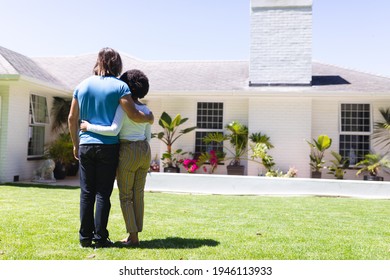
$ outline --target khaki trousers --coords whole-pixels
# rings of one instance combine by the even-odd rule
[[[121,140],[120,147],[117,179],[121,209],[126,225],[126,229],[128,233],[141,232],[143,228],[144,208],[144,192],[146,177],[150,167],[151,157],[151,153],[149,143],[146,141],[129,141]]]

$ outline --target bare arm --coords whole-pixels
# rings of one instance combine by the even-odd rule
[[[135,106],[134,102],[129,94],[120,99],[120,104],[127,115],[130,119],[136,122],[141,123],[148,122],[152,125],[154,121],[154,117],[152,113],[148,114],[147,115],[142,112],[138,111]]]
[[[70,111],[68,118],[68,122],[69,130],[73,145],[73,151],[74,157],[78,160],[79,139],[78,130],[79,132],[79,124],[78,126],[79,118],[79,108],[77,99],[73,98],[72,101]]]

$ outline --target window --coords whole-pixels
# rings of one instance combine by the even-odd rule
[[[30,98],[29,116],[28,151],[28,156],[32,157],[37,156],[43,156],[44,152],[45,129],[45,125],[49,123],[49,118],[48,111],[47,102],[45,97],[35,95],[31,95]]]
[[[372,128],[371,127],[371,111],[370,104],[341,104],[340,146],[339,153],[345,158],[349,158],[350,162],[350,165],[354,165],[361,160],[363,160],[365,155],[370,152],[370,136]]]
[[[197,102],[197,126],[195,144],[195,155],[197,156],[204,152],[208,152],[212,150],[223,152],[223,143],[213,143],[205,144],[202,139],[209,133],[223,133],[223,103],[217,102]]]

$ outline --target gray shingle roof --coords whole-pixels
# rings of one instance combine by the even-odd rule
[[[18,75],[27,77],[39,80],[53,85],[59,87],[64,88],[64,85],[60,82],[53,76],[45,70],[39,66],[35,61],[30,58],[23,55],[0,46],[0,75]]]
[[[149,78],[151,87],[150,91],[198,91],[233,90],[246,84],[246,80],[248,76],[247,62],[235,61],[143,61],[132,57],[125,54],[121,54],[123,65],[123,70],[136,69],[142,70]],[[95,65],[97,54],[89,54],[79,56],[67,57],[33,58],[37,63],[61,80],[69,89],[72,89],[81,81],[92,74],[93,65]]]
[[[142,70],[149,78],[151,86],[150,91],[192,92],[207,91],[268,91],[269,87],[257,87],[251,88],[248,86],[249,76],[249,61],[146,61],[137,59],[126,54],[121,53],[124,70],[137,68]],[[309,90],[316,92],[328,91],[343,92],[390,92],[390,78],[382,77],[347,69],[331,65],[313,62],[313,85]],[[89,54],[80,56],[68,57],[34,58],[37,63],[63,82],[69,89],[73,89],[77,84],[87,77],[92,74],[92,69],[95,63],[97,54]]]
[[[269,91],[270,87],[249,87],[249,61],[146,61],[121,53],[124,71],[130,69],[141,69],[150,79],[150,92],[156,92],[160,91],[167,92],[209,92],[240,91],[257,92]],[[9,74],[14,72],[55,84],[62,84],[70,93],[83,80],[92,74],[92,70],[96,61],[97,54],[90,54],[75,56],[29,58],[6,49],[0,47],[0,74],[5,73]],[[346,92],[367,94],[380,93],[390,93],[390,78],[377,76],[322,63],[313,62],[312,66],[313,78],[313,86],[306,88],[305,92]],[[10,63],[2,63],[1,56]],[[283,92],[289,89],[284,87]]]

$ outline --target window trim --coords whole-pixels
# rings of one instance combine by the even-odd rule
[[[371,135],[373,130],[373,115],[372,104],[368,102],[358,102],[352,103],[340,102],[339,105],[339,116],[338,120],[339,124],[339,134],[348,135]],[[361,104],[365,104],[369,105],[370,111],[370,130],[369,132],[351,131],[342,131],[342,108],[341,108],[343,104],[349,104],[353,105],[357,104],[357,105]]]
[[[29,160],[34,159],[38,159],[43,157],[45,152],[45,148],[46,130],[46,126],[50,124],[50,117],[48,105],[48,97],[31,92],[29,98],[29,117],[28,121],[27,148],[27,159]],[[29,154],[29,145],[32,132],[34,128],[35,127],[42,127],[43,129],[42,154]],[[36,117],[37,109],[34,110],[33,96],[36,96],[44,99],[45,104],[45,122],[36,122]]]
[[[369,136],[372,134],[374,125],[373,122],[373,105],[369,102],[352,102],[354,103],[348,102],[340,102],[339,105],[339,115],[338,119],[339,125],[339,146],[338,151],[341,155],[341,145],[340,138],[342,135],[363,136]],[[367,132],[363,131],[342,131],[342,106],[343,104],[358,105],[360,104],[369,105],[369,111],[370,109],[369,115],[370,127],[370,131]],[[369,148],[368,153],[370,153],[371,147],[372,146],[370,136],[369,139]],[[350,164],[349,169],[356,169],[356,165],[354,164]]]
[[[29,117],[29,124],[32,125],[45,125],[50,124],[50,116],[48,106],[47,97],[45,96],[39,95],[34,93],[30,93],[30,99],[31,117],[30,115]],[[37,122],[36,119],[36,110],[39,110],[34,107],[33,96],[36,96],[40,98],[44,98],[45,102],[46,112],[45,113],[45,122]],[[29,116],[30,114],[30,112],[29,111]]]
[[[196,154],[196,147],[197,149],[196,140],[196,136],[197,132],[221,133],[224,134],[224,124],[225,118],[224,120],[225,113],[224,115],[225,108],[225,104],[224,102],[216,101],[198,101],[197,100],[195,109],[196,111],[196,126],[198,126],[198,120],[197,122],[198,116],[198,109],[199,103],[215,103],[222,104],[222,122],[221,127],[220,129],[206,128],[198,128],[198,127],[195,129],[194,154]],[[222,148],[222,152],[224,150],[223,148],[223,144],[221,143]]]

